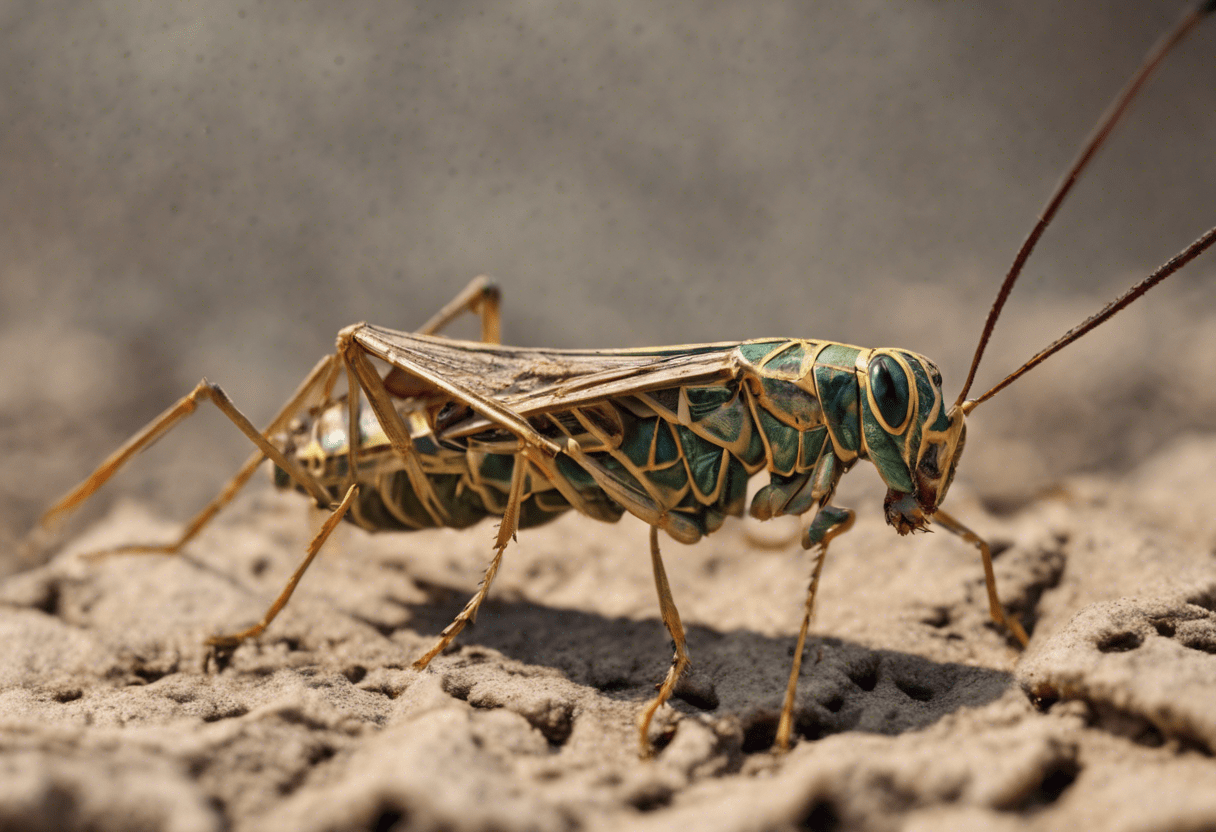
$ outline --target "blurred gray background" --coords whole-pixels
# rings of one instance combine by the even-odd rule
[[[867,2],[657,3],[613,2],[274,3],[214,0],[195,4],[13,2],[0,3],[0,433],[5,535],[19,535],[51,498],[80,479],[110,449],[205,376],[220,383],[256,423],[265,421],[346,324],[361,320],[414,328],[476,273],[492,273],[505,288],[504,339],[522,345],[626,347],[789,334],[909,348],[936,358],[955,392],[998,281],[1079,142],[1150,46],[1182,13],[1182,2],[1018,3]],[[1080,469],[1125,470],[1182,431],[1216,427],[1216,266],[1210,255],[1115,323],[977,411],[961,478],[999,507]],[[1047,235],[1010,305],[979,383],[989,383],[1216,223],[1216,23],[1208,23],[1169,60]],[[205,501],[248,452],[243,439],[215,413],[206,413],[156,448],[106,495],[133,494],[181,515]]]

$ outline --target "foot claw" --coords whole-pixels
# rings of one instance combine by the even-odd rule
[[[239,636],[230,636],[214,636],[206,639],[205,643],[207,646],[229,650],[234,649],[240,645],[244,639]]]

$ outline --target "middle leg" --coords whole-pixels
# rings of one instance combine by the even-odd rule
[[[805,605],[804,615],[796,645],[789,679],[775,738],[775,745],[780,752],[789,750],[793,724],[793,713],[804,648],[813,612],[817,589],[828,545],[833,538],[847,531],[852,527],[855,517],[854,511],[824,505],[816,514],[803,536],[803,545],[806,549],[817,548],[817,557],[813,569]]]

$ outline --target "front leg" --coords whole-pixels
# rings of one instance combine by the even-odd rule
[[[984,569],[991,618],[997,624],[1013,635],[1024,649],[1028,644],[1029,638],[1018,619],[1007,616],[998,597],[990,547],[984,540],[945,511],[939,508],[933,516],[933,521],[954,534],[973,544],[980,550]]]

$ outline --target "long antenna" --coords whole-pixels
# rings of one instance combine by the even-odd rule
[[[1169,260],[1149,276],[1135,285],[1100,311],[1069,331],[1029,360],[1021,367],[985,393],[973,400],[963,402],[960,406],[965,414],[1006,387],[1023,374],[1039,364],[1047,358],[1100,325],[1198,256],[1216,241],[1216,227],[1214,227],[1177,255]]]
[[[1044,208],[1038,221],[1020,248],[1001,286],[985,323],[967,376],[955,405],[961,407],[974,380],[979,364],[1003,307],[1027,260],[1043,233],[1081,173],[1101,146],[1153,71],[1173,48],[1209,13],[1216,10],[1216,0],[1203,0],[1184,15],[1176,27],[1151,49],[1140,68],[1108,108],[1071,167],[1059,184]]]

